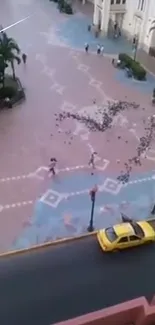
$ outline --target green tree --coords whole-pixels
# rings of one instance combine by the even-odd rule
[[[6,69],[8,65],[4,62],[4,59],[2,55],[0,55],[0,85],[1,83],[3,88],[4,88],[5,78],[5,69]]]
[[[4,62],[4,66],[6,67],[8,63],[9,64],[11,65],[13,75],[13,79],[15,79],[16,78],[15,73],[15,69],[14,64],[16,60],[17,64],[20,64],[21,60],[19,56],[20,52],[20,49],[18,45],[14,39],[9,37],[8,37],[6,33],[1,33],[0,38],[0,52],[1,62]],[[4,71],[5,73],[5,68]],[[2,65],[3,67],[3,64]]]

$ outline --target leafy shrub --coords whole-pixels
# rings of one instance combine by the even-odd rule
[[[128,55],[124,53],[120,53],[119,56],[119,60],[123,63],[125,67],[131,69],[133,74],[134,78],[140,80],[145,80],[146,76],[146,71],[140,64],[140,63],[134,60]]]
[[[73,14],[73,11],[71,5],[64,0],[58,0],[58,8],[60,12],[63,12],[67,14]]]
[[[136,79],[141,80],[145,80],[146,78],[146,71],[138,62],[134,61],[133,60],[131,68],[133,73],[133,75]]]
[[[119,56],[119,60],[126,66],[124,67],[130,68],[131,66],[131,59],[132,61],[131,57],[124,53],[120,53]]]
[[[73,14],[73,11],[71,5],[65,2],[64,5],[64,12],[67,14],[71,14],[69,15]]]
[[[63,12],[64,10],[64,0],[58,0],[58,8],[60,12]]]
[[[0,89],[0,98],[4,99],[8,97],[9,98],[11,99],[12,98],[16,95],[16,90],[15,88],[10,86],[6,86],[6,87]]]

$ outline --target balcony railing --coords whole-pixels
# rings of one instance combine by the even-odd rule
[[[125,13],[126,11],[126,4],[118,4],[114,3],[116,4],[111,4],[110,7],[110,12],[117,13]]]

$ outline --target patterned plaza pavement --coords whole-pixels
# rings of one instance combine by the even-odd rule
[[[26,248],[58,238],[73,236],[86,232],[90,216],[91,203],[89,195],[89,191],[94,185],[98,185],[94,221],[94,225],[96,229],[114,224],[120,221],[120,211],[136,219],[147,218],[154,202],[155,192],[155,145],[152,141],[150,149],[142,159],[142,166],[133,168],[129,182],[124,185],[117,182],[117,177],[124,169],[124,165],[130,157],[134,157],[141,137],[145,135],[149,116],[154,113],[154,109],[151,105],[151,93],[154,86],[154,77],[149,75],[146,83],[140,83],[127,79],[123,74],[112,67],[111,62],[112,56],[121,51],[130,51],[130,46],[124,41],[115,43],[107,39],[100,40],[105,46],[105,57],[98,57],[95,52],[98,40],[87,32],[87,25],[90,17],[86,15],[87,10],[78,11],[71,17],[58,13],[56,6],[52,2],[37,0],[13,0],[9,3],[0,4],[0,17],[3,27],[14,25],[6,31],[17,40],[23,52],[28,54],[27,66],[21,65],[15,69],[25,88],[27,100],[12,110],[5,110],[0,112],[0,146],[1,150],[0,169],[0,252],[16,249]],[[60,123],[55,116],[62,111],[77,112],[95,117],[98,107],[106,107],[109,101],[113,102],[114,100],[133,101],[141,105],[137,110],[131,109],[117,115],[113,122],[113,127],[102,134],[98,132],[90,132],[84,125],[72,120],[68,119]],[[51,157],[56,157],[58,161],[56,177],[50,177],[48,173],[48,165]],[[90,155],[93,150],[97,151],[96,168],[94,175],[88,166]],[[83,51],[84,42],[90,42],[90,52],[87,56]]]

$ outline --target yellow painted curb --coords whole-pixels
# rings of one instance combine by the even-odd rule
[[[81,235],[73,237],[66,238],[60,239],[53,241],[46,242],[46,243],[33,246],[30,248],[21,249],[17,250],[10,251],[5,253],[1,253],[0,256],[1,257],[6,257],[24,253],[31,252],[36,250],[43,249],[50,246],[53,246],[61,244],[66,243],[73,241],[82,239],[88,237],[96,235],[97,231],[93,231],[95,232],[88,233]]]

